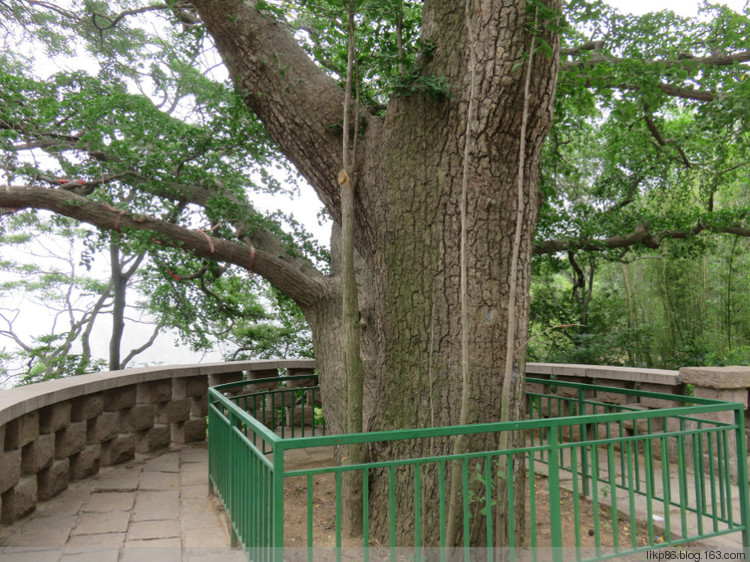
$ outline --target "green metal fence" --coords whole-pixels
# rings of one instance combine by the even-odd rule
[[[489,560],[492,556],[498,505],[507,505],[509,521],[516,521],[514,487],[496,485],[510,459],[522,458],[527,469],[526,526],[530,533],[519,537],[510,525],[511,556],[527,553],[533,559],[546,547],[554,559],[609,559],[664,546],[690,546],[697,541],[738,532],[746,549],[750,545],[744,412],[743,404],[539,379],[526,379],[535,392],[527,392],[528,419],[523,421],[345,435],[325,435],[324,425],[275,426],[281,406],[310,414],[304,403],[313,404],[318,388],[253,390],[253,380],[222,385],[209,389],[209,444],[210,480],[229,513],[236,539],[252,560],[281,559],[292,549],[303,547],[306,558],[312,560],[324,549],[360,548],[365,560],[374,548],[385,548],[395,560],[402,547],[417,558],[434,549],[445,560],[451,468],[460,470],[461,497],[459,510],[462,546],[466,560],[474,556],[477,532]],[[425,442],[447,451],[458,434],[480,439],[484,446],[465,454],[402,456],[361,465],[298,467],[290,460],[295,452],[356,443],[368,443],[372,447],[403,442],[403,450],[431,450]],[[362,475],[364,490],[364,535],[356,542],[343,537],[342,474],[354,470]],[[643,409],[638,402],[641,396],[682,402],[679,407],[656,410]],[[522,436],[520,445],[506,451],[492,446],[500,433],[510,431]],[[596,398],[601,391],[622,396],[624,404],[605,403]],[[295,496],[295,521],[288,515],[292,502],[285,497],[285,482]],[[293,378],[263,379],[278,384]]]

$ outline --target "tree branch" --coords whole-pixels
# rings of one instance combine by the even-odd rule
[[[256,114],[280,149],[314,188],[322,201],[336,220],[340,221],[340,204],[336,174],[340,168],[341,124],[341,111],[344,95],[342,88],[311,60],[285,27],[256,9],[255,2],[195,0],[194,4],[224,59],[235,85],[247,104]],[[368,114],[364,119],[374,120]]]
[[[0,208],[19,210],[23,208],[46,209],[107,230],[122,230],[145,231],[154,233],[153,242],[193,252],[196,256],[216,261],[231,263],[258,273],[293,299],[302,307],[314,304],[328,290],[324,277],[310,266],[306,260],[298,260],[287,254],[279,242],[270,233],[261,230],[247,237],[252,247],[236,242],[212,237],[202,232],[181,227],[168,222],[147,217],[138,217],[103,204],[94,202],[68,191],[38,187],[16,186],[0,187]]]
[[[737,236],[750,237],[750,227],[740,225],[708,226],[699,221],[693,228],[682,230],[664,230],[657,233],[651,233],[646,223],[637,225],[633,232],[624,236],[616,236],[599,239],[589,238],[541,241],[534,244],[534,255],[540,255],[564,251],[580,250],[589,251],[602,251],[621,248],[627,248],[639,245],[652,249],[658,249],[665,239],[686,239],[691,238],[704,231],[720,234],[731,234]]]
[[[689,57],[674,59],[657,59],[642,61],[644,65],[658,66],[670,68],[676,66],[688,68],[694,67],[699,65],[716,66],[726,66],[731,65],[737,62],[746,62],[750,61],[750,50],[747,50],[732,54],[725,54],[713,55],[705,57],[697,57],[693,56]],[[561,70],[568,70],[593,67],[598,64],[603,63],[615,64],[620,63],[627,62],[631,59],[602,55],[598,50],[594,50],[598,55],[587,60],[561,62]],[[576,49],[570,50],[569,54],[585,50],[582,45],[577,51]]]

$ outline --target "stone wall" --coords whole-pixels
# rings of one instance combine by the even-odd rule
[[[248,361],[134,369],[80,376],[0,391],[0,523],[8,524],[33,511],[38,502],[51,498],[65,489],[70,481],[96,474],[101,467],[130,460],[137,454],[151,452],[170,445],[201,441],[206,438],[207,388],[220,383],[279,376],[281,368],[289,375],[313,373],[315,366],[314,360],[284,360],[280,361]],[[679,395],[684,393],[686,384],[693,385],[695,396],[742,402],[747,414],[750,367],[685,368],[680,371],[575,365],[528,363],[526,376],[561,380]],[[679,405],[673,401],[641,397],[639,403],[646,408],[662,408]],[[633,398],[602,390],[596,397],[603,402],[623,403]],[[305,386],[308,381],[303,379],[294,383]]]
[[[312,372],[314,360],[291,360],[286,361],[251,361],[133,369],[79,376],[0,391],[0,523],[9,524],[34,510],[38,502],[51,498],[67,488],[69,481],[93,475],[102,467],[130,460],[138,453],[148,453],[168,446],[206,440],[207,390],[209,384],[252,378],[256,370],[277,377],[280,370]]]

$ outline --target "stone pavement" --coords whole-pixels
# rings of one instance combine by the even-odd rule
[[[5,562],[171,562],[200,560],[207,562],[246,562],[243,550],[231,549],[226,515],[218,499],[208,494],[208,471],[207,446],[205,442],[164,451],[151,457],[101,469],[96,476],[71,483],[68,489],[49,501],[40,503],[35,513],[9,526],[0,528],[0,561]]]

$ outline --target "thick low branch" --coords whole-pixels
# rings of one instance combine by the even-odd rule
[[[257,10],[254,1],[228,0],[221,2],[194,0],[193,4],[213,37],[235,84],[248,106],[255,112],[283,153],[297,168],[313,187],[334,218],[340,221],[340,205],[336,173],[340,167],[341,115],[344,91],[311,60],[285,26]]]
[[[325,279],[321,274],[312,272],[286,253],[278,242],[269,233],[261,232],[248,238],[253,248],[240,243],[207,236],[204,232],[187,229],[168,222],[147,217],[136,217],[129,213],[115,210],[107,205],[90,201],[85,198],[64,190],[22,186],[0,187],[0,207],[6,212],[23,208],[44,209],[108,230],[124,230],[145,231],[154,233],[154,242],[188,251],[200,257],[222,262],[231,263],[258,273],[293,299],[302,307],[314,304],[327,290]]]
[[[700,222],[692,228],[683,230],[665,230],[654,233],[650,232],[647,224],[637,225],[634,231],[626,235],[599,239],[591,238],[548,240],[534,243],[534,254],[539,255],[572,250],[599,251],[628,248],[640,245],[652,249],[658,249],[665,239],[688,239],[704,231],[720,234],[731,234],[737,236],[750,237],[750,226],[730,225],[721,226],[717,225],[707,226]]]

